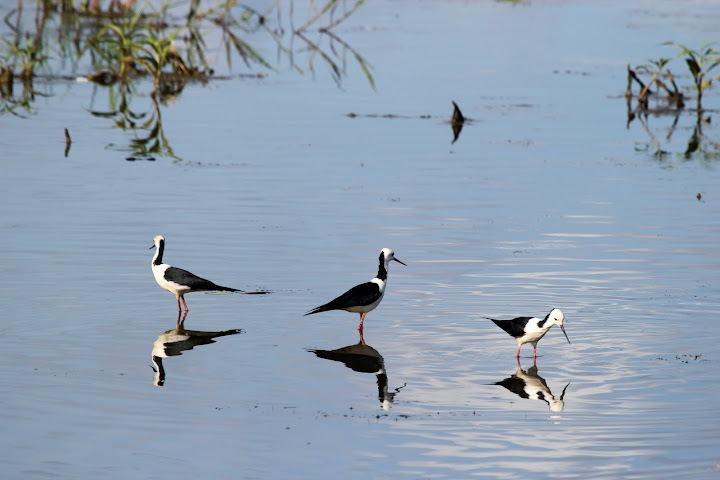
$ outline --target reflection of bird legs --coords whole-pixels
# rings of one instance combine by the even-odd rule
[[[522,369],[519,356],[516,358],[517,362],[518,368]],[[537,357],[533,357],[533,366],[537,367],[536,358]]]
[[[182,315],[182,319],[181,317],[181,313],[183,313],[179,310],[178,314],[178,318],[176,328],[179,329],[183,327],[184,326],[184,322],[187,316],[188,312],[187,309]]]
[[[366,346],[366,343],[363,336],[363,332],[362,329],[359,329],[359,333],[360,341],[361,345]]]

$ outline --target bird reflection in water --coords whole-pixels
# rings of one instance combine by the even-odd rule
[[[536,363],[526,371],[522,369],[518,359],[518,367],[516,372],[509,377],[501,381],[494,383],[490,385],[500,385],[522,398],[540,400],[545,401],[548,405],[550,410],[554,412],[560,412],[564,410],[564,395],[570,383],[566,385],[558,399],[553,396],[544,378],[539,375]]]
[[[319,350],[309,349],[308,351],[314,353],[317,357],[344,363],[346,367],[358,372],[375,374],[377,378],[378,395],[382,410],[389,411],[396,395],[406,384],[394,389],[393,391],[389,391],[388,386],[388,380],[382,355],[374,348],[366,344],[362,333],[360,333],[360,340],[358,344],[351,345],[333,350]]]
[[[185,351],[193,349],[195,346],[204,345],[215,343],[214,339],[218,337],[243,333],[241,329],[235,329],[223,331],[205,331],[187,330],[183,327],[187,312],[181,315],[179,311],[177,324],[175,329],[169,330],[159,335],[153,346],[152,355],[153,369],[155,373],[153,384],[156,386],[163,386],[165,379],[165,370],[163,364],[163,359],[169,357],[181,355]]]

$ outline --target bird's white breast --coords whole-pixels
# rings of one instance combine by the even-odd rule
[[[165,272],[171,266],[167,264],[161,264],[159,265],[152,265],[152,270],[157,283],[162,288],[176,295],[182,295],[189,292],[190,288],[186,286],[181,285],[171,281],[168,281],[165,277]]]
[[[544,330],[528,332],[519,339],[520,340],[524,343],[532,342],[536,342],[540,340],[547,332],[547,329]]]
[[[382,280],[378,278],[371,279],[371,283],[376,283],[379,287],[381,297],[384,293],[386,286],[386,281]]]
[[[539,341],[548,331],[553,324],[549,322],[545,323],[542,328],[537,325],[542,320],[537,318],[533,318],[526,324],[525,329],[525,334],[521,337],[517,339],[519,343],[530,343]]]

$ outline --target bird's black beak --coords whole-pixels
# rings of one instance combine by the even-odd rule
[[[570,345],[571,343],[563,326],[561,324],[560,327],[567,340]]]
[[[155,248],[155,247],[154,243],[151,247],[148,248],[151,249]]]
[[[405,266],[408,266],[403,262],[394,257],[393,260]]]
[[[560,400],[562,401],[564,397],[566,390],[570,384],[569,382],[564,388],[560,396]]]

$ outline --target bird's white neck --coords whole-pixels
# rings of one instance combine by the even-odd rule
[[[386,286],[386,280],[384,280],[379,278],[375,278],[371,280],[371,283],[374,283],[378,285],[381,294],[383,294]]]
[[[164,248],[164,241],[161,240],[157,245],[156,248],[156,252],[153,258],[152,263],[153,266],[157,266],[162,264],[163,263],[162,256],[163,258]]]

